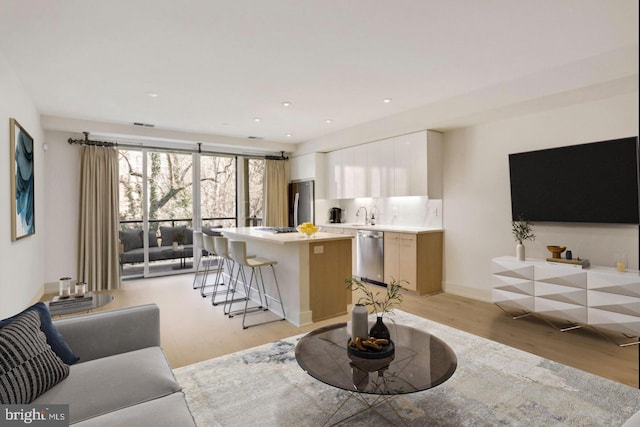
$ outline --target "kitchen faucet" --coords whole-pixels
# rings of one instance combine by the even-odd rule
[[[364,224],[367,225],[369,224],[369,220],[366,207],[362,206],[360,207],[359,207],[356,213],[356,217],[359,217],[359,213],[361,209],[364,209],[365,213],[365,217]]]

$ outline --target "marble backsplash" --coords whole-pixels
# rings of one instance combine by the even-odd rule
[[[385,225],[442,228],[443,204],[441,199],[430,199],[424,196],[413,196],[411,197],[369,198],[331,200],[316,200],[315,210],[316,214],[316,224],[325,224],[329,222],[329,209],[333,207],[339,207],[344,210],[343,217],[343,223],[364,223],[364,210],[360,210],[360,215],[356,217],[359,207],[365,207],[369,219],[372,212],[375,216],[376,224]]]

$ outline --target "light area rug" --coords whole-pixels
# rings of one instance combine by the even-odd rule
[[[395,417],[386,403],[377,409],[395,423],[418,426],[620,426],[640,408],[640,390],[600,377],[422,318],[397,310],[392,321],[426,331],[442,339],[455,351],[458,361],[457,370],[449,380],[437,387],[426,391],[394,397],[391,404],[402,420]],[[311,377],[298,366],[294,352],[301,335],[173,370],[181,385],[198,426],[322,426],[350,393],[324,384]],[[369,426],[386,425],[387,421],[374,411],[366,411],[341,423],[346,426]],[[331,423],[347,415],[361,411],[363,404],[354,398],[348,400]]]

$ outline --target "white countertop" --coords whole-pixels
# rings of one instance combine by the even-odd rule
[[[264,241],[277,244],[297,244],[336,240],[354,239],[348,235],[324,232],[320,231],[310,238],[298,232],[286,233],[271,233],[259,230],[255,227],[239,227],[237,228],[229,228],[215,229],[226,237],[240,239],[250,239]]]
[[[420,227],[412,226],[390,225],[369,225],[350,223],[328,223],[320,225],[321,229],[325,227],[344,228],[342,229],[366,230],[396,232],[400,232],[416,234],[439,232],[444,231],[440,228]]]

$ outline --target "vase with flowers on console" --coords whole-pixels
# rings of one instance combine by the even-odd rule
[[[512,233],[517,243],[516,248],[516,257],[518,261],[525,261],[525,251],[524,240],[535,240],[535,236],[532,231],[530,222],[524,219],[521,214],[516,221],[512,221]]]

